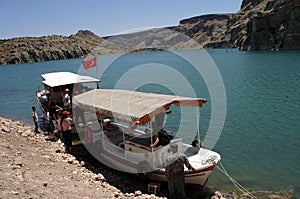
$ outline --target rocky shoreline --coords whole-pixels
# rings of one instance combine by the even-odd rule
[[[119,189],[109,184],[109,178],[115,178],[115,176],[106,177],[100,173],[92,172],[91,168],[83,161],[79,161],[72,155],[63,152],[63,145],[59,142],[53,142],[49,137],[42,134],[34,134],[32,127],[25,126],[23,123],[3,118],[0,118],[0,134],[1,138],[0,145],[0,174],[0,198],[91,198],[164,198],[162,197],[157,197],[153,195],[145,194],[138,190],[132,193],[124,193]]]
[[[88,159],[89,155],[79,146],[75,147],[73,155],[69,154],[63,152],[63,144],[49,136],[41,134],[35,134],[32,127],[26,125],[20,122],[0,117],[0,199],[11,198],[121,198],[134,198],[138,199],[155,198],[167,198],[167,190],[166,185],[162,185],[162,191],[156,195],[148,193],[146,187],[147,183],[131,175],[118,172],[99,164],[93,163],[92,158]],[[224,194],[217,191],[198,196],[188,195],[187,198],[236,199],[254,198],[249,195],[239,195],[235,193]],[[284,195],[269,193],[266,198],[264,195],[262,198],[276,199],[291,198],[290,193]]]

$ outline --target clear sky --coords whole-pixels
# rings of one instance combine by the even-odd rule
[[[31,36],[62,35],[68,36],[75,33],[79,30],[89,30],[100,36],[107,36],[152,27],[162,27],[178,25],[179,21],[183,19],[206,14],[229,13],[237,12],[240,8],[242,0],[0,0],[0,39],[4,39],[16,37]]]

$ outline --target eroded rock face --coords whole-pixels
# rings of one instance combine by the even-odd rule
[[[242,2],[241,9],[246,10],[253,8],[253,7],[258,5],[259,4],[265,0],[243,0]]]
[[[252,17],[247,24],[246,29],[247,31],[237,47],[241,50],[268,50],[291,49],[300,49],[300,0],[277,0],[275,1],[268,1],[265,7],[266,13]]]
[[[50,36],[38,37],[27,37],[17,38],[6,40],[0,40],[0,64],[16,64],[32,62],[37,62],[54,60],[58,60],[80,58],[87,56],[93,48],[104,40],[90,31],[79,30],[77,34],[68,37],[55,35]]]
[[[240,11],[234,14],[212,15],[205,15],[188,19],[182,20],[179,25],[175,29],[193,38],[201,44],[205,48],[221,48],[230,47],[237,48],[241,50],[268,50],[291,49],[300,49],[300,0],[243,0]]]
[[[234,14],[212,14],[210,15],[205,15],[188,19],[180,21],[179,26],[176,27],[175,30],[183,33],[194,39],[204,48],[225,48],[231,46],[230,41],[231,40],[229,32],[227,31],[231,25],[235,22]]]

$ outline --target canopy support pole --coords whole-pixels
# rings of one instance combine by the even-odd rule
[[[151,139],[150,140],[152,146],[153,143],[153,130],[152,123],[150,120],[149,126],[151,134]],[[152,165],[154,169],[155,165],[155,161],[154,160],[155,156],[153,152],[154,152],[154,148],[152,147],[151,147],[152,161]]]
[[[199,146],[200,149],[201,147],[200,132],[200,115],[198,109],[200,108],[196,107],[196,116],[197,122],[196,120],[197,126],[197,139]]]
[[[153,132],[152,123],[150,120],[149,124],[149,128],[151,133],[150,132],[151,139],[150,140],[152,146],[153,143],[153,138],[152,140],[153,136]]]
[[[172,119],[172,114],[170,114],[170,131],[173,132]]]
[[[103,125],[104,127],[104,122],[102,116],[100,119],[100,126],[102,134],[102,143],[101,143],[103,147],[104,139],[104,129]]]

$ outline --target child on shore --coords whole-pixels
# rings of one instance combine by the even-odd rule
[[[32,106],[32,118],[34,125],[35,123],[35,128],[34,132],[37,133],[39,133],[38,128],[38,116],[36,112],[36,107],[34,106]]]

